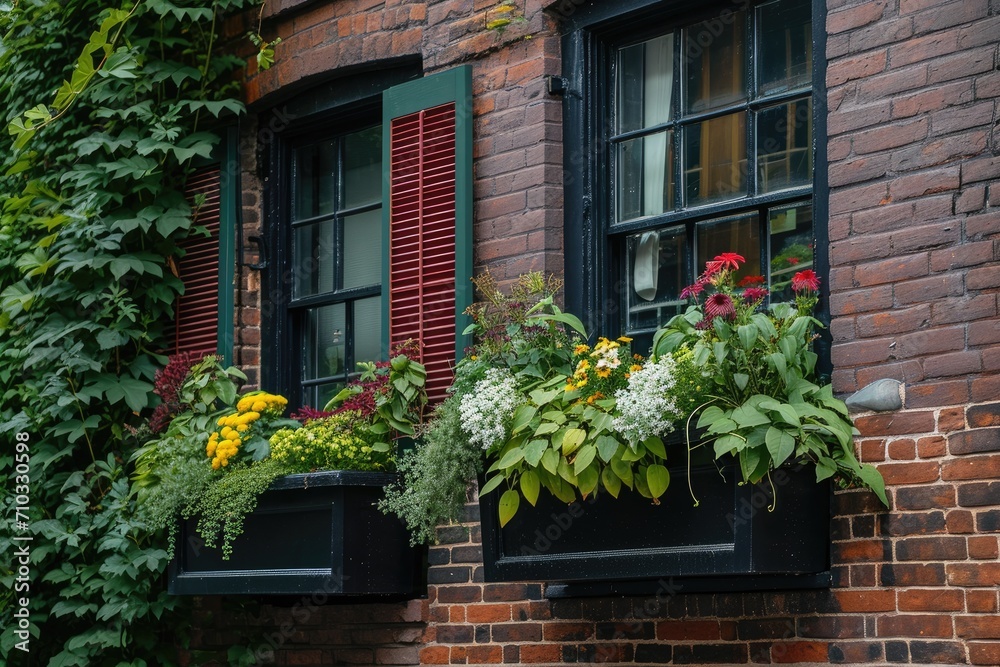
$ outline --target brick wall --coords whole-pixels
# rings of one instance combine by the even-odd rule
[[[306,623],[296,623],[286,608],[268,607],[249,626],[268,632],[290,622],[295,637],[275,650],[276,664],[416,664],[621,662],[659,664],[827,663],[1000,665],[1000,320],[998,313],[1000,210],[1000,137],[996,104],[999,87],[1000,3],[983,0],[829,0],[827,95],[815,101],[828,106],[830,300],[835,389],[847,394],[885,377],[905,383],[905,407],[893,413],[857,414],[861,458],[877,464],[889,483],[892,509],[885,512],[870,493],[838,491],[832,529],[834,586],[827,591],[686,594],[667,588],[651,596],[546,600],[544,584],[484,584],[477,507],[470,504],[467,522],[439,529],[440,544],[430,550],[429,600],[419,603],[322,608]],[[483,29],[483,14],[494,1],[382,2],[355,0],[315,3],[289,0],[277,8],[264,33],[283,37],[275,69],[247,72],[247,97],[260,108],[329,71],[354,68],[374,59],[420,54],[427,73],[468,61],[474,68],[476,265],[508,280],[529,269],[563,270],[561,103],[545,93],[543,75],[560,73],[559,38],[539,2],[526,2],[526,21],[499,36]],[[258,275],[243,270],[238,362],[252,369],[268,352],[259,348]],[[251,123],[244,132],[244,224],[248,232],[262,224],[253,146],[267,135]],[[233,624],[216,617],[215,626],[231,633]],[[226,636],[203,635],[206,647]]]

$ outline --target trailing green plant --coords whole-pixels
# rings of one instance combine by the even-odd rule
[[[231,75],[241,60],[216,50],[222,17],[249,5],[243,0],[141,0],[113,6],[93,0],[39,0],[0,4],[0,120],[9,130],[0,134],[0,435],[29,438],[31,471],[27,529],[14,524],[14,494],[5,493],[0,501],[0,549],[11,553],[15,536],[30,536],[30,658],[39,664],[141,665],[152,655],[163,665],[175,664],[169,646],[183,644],[189,623],[188,602],[166,596],[162,576],[167,564],[166,537],[137,514],[126,464],[139,442],[129,432],[159,400],[152,387],[166,344],[164,332],[181,284],[172,270],[180,241],[195,231],[183,187],[193,159],[210,155],[217,139],[205,129],[241,109]],[[0,655],[20,656],[13,598],[0,595]],[[14,591],[15,573],[8,562],[0,565],[0,591]],[[0,473],[7,480],[15,464],[9,447],[0,447]]]
[[[854,452],[854,429],[846,405],[833,395],[831,385],[819,385],[816,376],[817,355],[811,348],[814,332],[822,324],[811,315],[817,302],[818,278],[812,270],[801,270],[790,280],[796,303],[774,303],[766,310],[760,310],[769,292],[755,280],[745,281],[743,290],[736,285],[735,276],[744,259],[735,253],[725,253],[710,261],[696,283],[683,291],[695,301],[684,314],[676,316],[654,336],[654,355],[669,355],[682,348],[690,349],[695,365],[709,381],[704,403],[697,408],[697,426],[706,430],[703,443],[713,446],[716,458],[735,456],[744,481],[756,484],[785,462],[803,460],[815,465],[817,481],[834,477],[846,484],[858,484],[869,487],[887,505],[883,478],[873,466],[859,463]]]

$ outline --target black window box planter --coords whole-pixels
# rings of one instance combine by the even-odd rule
[[[785,466],[771,474],[774,488],[765,480],[757,485],[738,485],[739,471],[730,464],[718,468],[711,461],[692,467],[690,483],[701,504],[695,508],[687,484],[687,466],[683,463],[670,467],[671,483],[658,505],[624,488],[617,500],[607,494],[566,505],[543,490],[534,508],[523,501],[513,520],[500,529],[496,507],[502,488],[480,497],[485,573],[486,581],[538,581],[561,582],[547,587],[548,597],[611,594],[652,594],[659,590],[712,591],[826,587],[830,585],[830,518],[831,490],[829,482],[816,483],[813,465]],[[685,454],[672,447],[672,461],[683,462]]]
[[[426,549],[410,547],[408,531],[396,517],[384,514],[376,507],[385,486],[397,480],[396,474],[349,471],[329,471],[281,477],[259,499],[257,509],[247,517],[243,534],[234,543],[230,560],[223,560],[221,550],[206,548],[195,530],[196,518],[181,523],[176,552],[169,573],[168,592],[180,595],[221,595],[244,594],[278,596],[309,594],[325,598],[364,597],[401,599],[419,597],[426,593]]]

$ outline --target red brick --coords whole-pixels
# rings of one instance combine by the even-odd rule
[[[941,436],[928,436],[917,439],[917,453],[920,458],[930,458],[944,456],[947,452],[947,442],[945,438]]]
[[[993,65],[993,46],[970,50],[934,59],[928,64],[927,81],[932,84],[966,77],[990,71]]]
[[[932,485],[927,486],[903,488],[896,490],[894,494],[895,502],[895,508],[899,510],[921,510],[945,507],[954,507],[956,503],[956,492],[953,486]]]
[[[924,370],[927,378],[960,376],[965,375],[979,371],[983,367],[979,351],[966,351],[947,353],[929,357],[924,360]]]
[[[987,0],[958,0],[948,4],[939,4],[927,11],[921,12],[914,17],[914,29],[916,34],[940,30],[965,23],[969,23],[987,16],[989,9]]]
[[[931,271],[947,271],[992,262],[994,258],[994,249],[992,240],[973,242],[946,249],[936,250],[931,253]]]
[[[482,587],[473,585],[471,586],[456,586],[439,586],[437,590],[438,597],[438,601],[442,603],[467,603],[478,602],[482,600]]]
[[[970,102],[973,97],[972,81],[958,81],[934,88],[921,90],[911,94],[897,96],[892,101],[892,118],[905,118]]]
[[[961,455],[1000,451],[1000,428],[994,427],[971,429],[955,433],[949,436],[949,450],[952,454]]]
[[[561,646],[554,644],[536,644],[534,645],[524,645],[520,647],[520,662],[525,663],[561,663],[562,659]]]
[[[973,378],[970,387],[970,399],[973,401],[980,401],[993,400],[1000,395],[1000,376],[991,376],[989,377]]]
[[[450,649],[446,646],[426,646],[421,649],[419,654],[420,664],[449,664],[449,659]]]
[[[923,383],[906,387],[906,407],[911,408],[919,408],[936,407],[948,405],[959,405],[969,401],[969,389],[967,379]],[[920,379],[924,379],[922,373]]]
[[[971,406],[967,409],[969,426],[973,428],[984,428],[994,426],[1000,426],[1000,402],[994,402]]]
[[[966,598],[967,610],[971,613],[996,613],[1000,607],[998,604],[998,596],[996,591],[984,590],[966,590]]]
[[[830,112],[828,116],[828,133],[830,137],[847,132],[851,132],[887,121],[890,117],[891,105],[890,100],[881,100],[875,104],[862,106],[850,106],[844,105],[840,108]],[[842,159],[846,154],[838,158],[827,155],[831,159]]]
[[[942,433],[949,433],[955,431],[965,429],[965,408],[947,408],[941,410],[938,415],[937,422],[937,430]]]
[[[487,645],[485,646],[470,646],[467,650],[467,654],[468,664],[499,664],[503,662],[503,647],[499,645]]]
[[[449,619],[447,620],[451,623],[462,623],[466,622],[466,607],[462,605],[452,605],[448,606]]]
[[[912,460],[916,458],[916,442],[911,439],[900,439],[889,442],[888,449],[888,454],[890,459],[897,460]]]
[[[919,484],[927,483],[936,481],[939,477],[940,466],[938,462],[914,462],[912,463],[889,463],[878,466],[879,471],[882,475],[887,485],[893,486]]]
[[[894,379],[901,382],[912,383],[921,381],[923,377],[923,371],[919,362],[915,360],[909,360],[897,363],[888,363],[856,369],[856,375],[858,386],[865,386],[879,379]],[[913,404],[907,407],[927,407],[929,406]],[[834,391],[841,391],[839,388]]]
[[[896,68],[922,61],[954,53],[957,47],[958,31],[948,31],[910,39],[901,42],[890,46],[888,51],[890,68]]]
[[[545,641],[563,642],[570,641],[580,641],[589,639],[593,637],[595,632],[595,627],[593,623],[583,622],[553,622],[543,624],[543,636]]]
[[[896,558],[901,561],[929,561],[962,560],[966,559],[968,554],[966,541],[964,537],[954,536],[935,536],[933,537],[912,537],[899,540],[896,544]]]
[[[720,622],[711,620],[670,620],[657,623],[656,630],[656,636],[658,640],[665,641],[691,640],[700,641],[718,640],[722,638]]]
[[[835,590],[833,594],[840,612],[859,612],[866,613],[892,611],[896,609],[896,594],[894,590]]]
[[[966,283],[969,290],[979,290],[990,289],[1000,287],[1000,273],[995,266],[985,266],[970,270],[966,275]]]
[[[491,627],[492,640],[499,643],[518,642],[537,642],[542,640],[542,623],[535,623],[517,622],[519,623],[495,624]]]
[[[995,587],[1000,586],[1000,563],[949,563],[947,567],[948,583],[953,586],[986,587]]]
[[[896,342],[895,355],[900,358],[905,358],[952,352],[965,349],[965,326],[939,327],[931,329],[926,329],[930,320],[930,307],[928,306],[926,311],[920,310],[921,315],[926,312],[928,318],[919,320],[919,327],[911,329],[915,333],[905,333],[897,337]]]
[[[953,635],[951,618],[943,615],[930,615],[908,614],[904,615],[879,617],[876,622],[876,635],[882,637],[904,637],[908,638],[927,637],[949,637]]]
[[[974,186],[972,187],[963,189],[956,198],[955,203],[955,213],[958,214],[977,212],[984,208],[985,202],[986,190],[985,186]]]
[[[980,616],[958,616],[955,620],[955,624],[956,634],[960,637],[976,639],[1000,639],[1000,616],[992,615],[984,615]]]
[[[972,665],[988,665],[993,666],[1000,665],[1000,642],[968,642],[969,658]]]
[[[912,36],[913,30],[911,17],[886,18],[871,26],[866,27],[850,32],[849,51],[853,53],[857,53],[878,47],[902,41]]]
[[[854,149],[857,154],[875,153],[916,143],[928,136],[929,126],[928,120],[922,116],[913,119],[885,125],[875,128],[858,132],[854,136]]]
[[[772,663],[827,663],[829,646],[828,642],[796,641],[794,642],[777,642],[771,645],[770,655]]]
[[[832,355],[834,365],[840,367],[878,363],[884,362],[890,358],[890,339],[877,339],[844,343],[833,346]]]
[[[888,414],[878,414],[856,418],[855,425],[863,435],[870,436],[905,435],[934,431],[934,413],[930,411],[904,411]]]
[[[833,87],[860,78],[866,78],[874,74],[884,71],[887,61],[887,52],[882,50],[836,61],[828,65],[826,79],[828,87]]]
[[[859,265],[855,267],[855,283],[862,287],[866,287],[926,276],[928,272],[928,256],[925,252],[913,255],[891,258]]]
[[[952,162],[981,154],[987,148],[988,134],[984,129],[962,133],[925,141],[893,152],[890,158],[890,168],[896,171],[909,171]],[[949,211],[941,215],[949,215],[951,211],[949,206]]]
[[[926,304],[921,304],[910,308],[901,308],[886,312],[859,315],[856,320],[858,333],[861,337],[868,338],[913,331],[926,327],[930,320],[930,306]]]
[[[968,546],[970,558],[982,560],[996,560],[1000,555],[1000,550],[998,547],[997,538],[993,536],[972,536],[968,538]]]
[[[1000,479],[1000,454],[991,456],[971,456],[960,459],[945,462],[942,466],[942,480]],[[1000,504],[1000,498],[997,503]]]
[[[479,605],[469,605],[465,608],[466,612],[467,621],[471,623],[492,623],[512,620],[511,604],[481,604]]]
[[[921,63],[904,68],[866,77],[857,84],[857,97],[863,102],[869,102],[896,95],[902,92],[923,88],[928,83],[928,64]]]
[[[903,563],[883,564],[880,574],[882,586],[944,586],[946,581],[944,565],[939,563],[927,564]]]
[[[897,304],[904,305],[919,302],[928,302],[952,296],[958,296],[964,293],[961,276],[956,273],[952,274],[939,275],[899,282],[894,285],[894,293]]]
[[[885,199],[888,193],[887,185],[883,183],[874,183],[874,184],[835,189],[831,192],[829,205],[831,215],[866,209],[876,206]]]
[[[930,136],[939,136],[976,128],[987,127],[991,124],[993,116],[993,101],[988,101],[977,104],[952,107],[931,113],[931,127]]]
[[[879,462],[886,460],[886,440],[878,439],[863,440],[860,444],[860,459],[864,462]]]
[[[924,611],[962,611],[964,607],[964,594],[961,590],[942,588],[934,588],[930,589],[910,589],[898,591],[898,609],[905,612]]]
[[[965,510],[952,510],[947,513],[946,518],[946,525],[949,533],[958,534],[967,534],[975,532],[974,517],[971,511]]]
[[[879,154],[867,156],[856,157],[838,162],[831,162],[828,172],[830,186],[835,187],[850,185],[881,178],[886,175],[890,160],[888,155]]]

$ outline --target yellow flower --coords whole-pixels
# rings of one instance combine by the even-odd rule
[[[574,349],[574,354],[578,355],[583,354],[590,351],[590,347],[585,344],[578,344]]]
[[[221,464],[220,465],[220,460],[216,458],[217,459],[213,459],[212,464],[211,463],[213,470],[218,470]]]
[[[610,378],[611,372],[610,368],[605,367],[601,367],[596,370],[596,374],[603,379]]]
[[[642,365],[634,364],[630,366],[630,372],[636,372],[642,369]]]
[[[257,401],[253,403],[251,410],[254,412],[261,412],[268,408],[268,404],[264,401]]]
[[[569,380],[566,385],[564,391],[569,392],[574,390],[575,386],[571,378]]]
[[[215,453],[217,445],[214,441],[210,441],[206,448],[206,455],[209,457],[213,457]]]
[[[236,427],[236,431],[240,433],[246,432],[250,428],[247,424],[243,423],[244,424],[238,424]]]
[[[625,336],[620,336],[617,340],[622,343],[628,343],[632,342],[633,339],[629,337]]]
[[[587,383],[587,378],[583,378],[576,383],[576,388],[580,388],[584,387]]]

